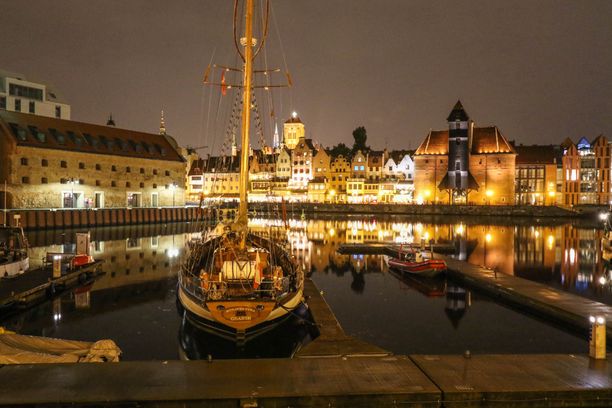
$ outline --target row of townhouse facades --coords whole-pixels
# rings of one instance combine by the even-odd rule
[[[448,129],[429,131],[416,150],[388,151],[357,151],[350,155],[337,155],[308,138],[304,125],[297,115],[292,116],[284,125],[282,142],[270,148],[251,151],[249,196],[252,201],[280,200],[337,203],[382,203],[502,205],[548,205],[609,204],[611,197],[610,173],[611,169],[610,154],[611,145],[602,134],[590,142],[585,137],[574,143],[569,138],[560,145],[519,145],[506,138],[497,126],[477,126],[458,101],[447,118]],[[238,164],[236,156],[228,161],[219,157],[208,157],[195,162],[188,171],[187,201],[214,198],[238,199]]]
[[[583,137],[575,143],[569,138],[559,145],[517,145],[505,137],[497,126],[478,126],[470,118],[460,102],[456,103],[447,118],[447,129],[432,130],[425,135],[416,150],[361,150],[338,156],[307,137],[305,125],[295,113],[284,123],[281,141],[276,134],[274,146],[250,150],[249,175],[249,198],[254,201],[308,201],[318,203],[373,203],[512,205],[551,205],[610,204],[611,143],[601,134],[590,141]],[[117,128],[111,118],[104,126],[69,120],[70,106],[62,102],[50,87],[0,74],[0,95],[4,98],[0,113],[0,207],[17,208],[77,208],[178,206],[210,199],[238,200],[239,193],[239,149],[233,144],[231,155],[198,157],[193,150],[182,148],[165,131],[163,114],[159,135]],[[15,108],[15,97],[22,106],[33,104],[33,114]]]

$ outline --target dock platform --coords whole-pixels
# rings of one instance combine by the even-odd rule
[[[73,269],[70,269],[59,278],[52,278],[52,269],[49,267],[43,267],[27,271],[22,274],[12,278],[0,279],[0,310],[14,308],[25,307],[37,301],[46,297],[51,297],[66,288],[78,283],[86,283],[100,274],[101,261],[96,261],[91,264]]]
[[[496,272],[490,269],[454,259],[448,256],[436,255],[437,258],[446,260],[448,268],[447,274],[453,278],[482,291],[493,297],[522,308],[538,315],[571,325],[576,328],[590,330],[589,316],[603,316],[606,320],[606,331],[608,341],[612,341],[612,307],[589,299],[553,288],[536,282],[510,275]]]
[[[38,407],[43,406],[112,407],[255,407],[477,407],[565,407],[578,406],[607,407],[612,405],[612,365],[605,361],[594,361],[583,355],[459,355],[420,355],[398,356],[353,338],[345,333],[315,285],[308,279],[305,288],[306,300],[322,334],[291,359],[222,360],[206,361],[159,361],[83,364],[7,365],[0,367],[0,406]]]

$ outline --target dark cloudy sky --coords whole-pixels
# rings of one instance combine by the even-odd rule
[[[565,138],[593,137],[602,133],[612,138],[612,0],[437,1],[426,0],[272,0],[276,24],[271,26],[269,57],[283,66],[282,47],[295,86],[276,101],[276,113],[285,118],[295,108],[306,125],[310,137],[327,145],[352,141],[351,131],[360,124],[366,127],[370,144],[378,148],[415,148],[430,128],[445,128],[445,118],[459,97],[471,118],[481,125],[496,124],[508,138],[524,143],[559,143]],[[201,86],[202,75],[214,51],[216,63],[233,63],[231,44],[231,0],[0,0],[0,67],[52,83],[72,106],[74,120],[103,124],[111,111],[119,127],[154,132],[158,129],[160,108],[165,110],[168,130],[183,144],[197,145],[207,143],[209,92]]]

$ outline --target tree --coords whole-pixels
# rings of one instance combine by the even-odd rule
[[[352,149],[353,155],[360,149],[363,153],[367,153],[370,149],[366,144],[367,140],[367,133],[365,127],[361,126],[355,129],[352,134],[354,139],[354,144]]]
[[[351,149],[343,143],[340,143],[333,147],[332,148],[330,152],[332,157],[337,157],[341,155],[346,158],[349,158],[351,155]]]

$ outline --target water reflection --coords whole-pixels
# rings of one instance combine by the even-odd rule
[[[293,254],[322,291],[344,328],[351,334],[396,352],[415,353],[463,352],[467,348],[488,352],[533,351],[581,352],[584,341],[511,311],[445,280],[424,281],[417,278],[392,276],[382,256],[367,254],[346,255],[336,252],[341,244],[375,242],[418,243],[431,240],[452,245],[456,257],[506,273],[542,282],[611,304],[610,273],[601,255],[600,240],[603,232],[592,225],[518,225],[484,224],[479,220],[404,218],[336,217],[328,219],[290,221],[291,230],[283,233]],[[314,336],[304,318],[294,320],[284,334],[277,333],[243,349],[233,349],[218,339],[199,334],[183,322],[176,309],[176,275],[189,240],[199,238],[201,226],[192,223],[118,228],[99,228],[92,230],[92,251],[95,258],[103,260],[104,275],[98,280],[30,310],[11,316],[0,316],[0,324],[20,333],[86,340],[111,338],[119,344],[128,360],[175,359],[182,355],[187,358],[252,356],[275,357],[277,351],[289,355]],[[31,260],[34,267],[48,251],[72,251],[74,243],[74,231],[46,231],[27,234],[32,247]],[[272,224],[282,225],[278,220],[253,219],[252,228],[268,232]],[[532,331],[535,337],[518,348],[512,344],[524,341],[514,333],[516,327]]]
[[[351,288],[362,294],[366,285],[364,274],[382,272],[386,270],[380,260],[370,255],[343,255],[336,252],[340,244],[347,243],[389,242],[396,243],[416,243],[432,241],[454,245],[456,258],[503,273],[538,281],[612,305],[612,273],[608,264],[602,257],[601,239],[604,231],[597,225],[563,224],[558,225],[522,224],[518,225],[480,224],[478,219],[429,222],[391,217],[380,219],[365,217],[361,218],[297,221],[290,223],[292,229],[286,234],[293,253],[310,275],[320,272],[327,273],[331,271],[339,276],[349,272],[354,278]],[[251,221],[253,227],[264,230],[270,226],[270,220],[256,219]]]
[[[182,318],[179,334],[179,341],[180,347],[179,354],[181,358],[186,360],[248,358],[284,358],[291,357],[305,345],[318,336],[318,330],[307,307],[302,304],[285,322],[266,333],[257,337],[243,345],[236,345],[236,343],[211,334],[196,327],[186,317]]]

